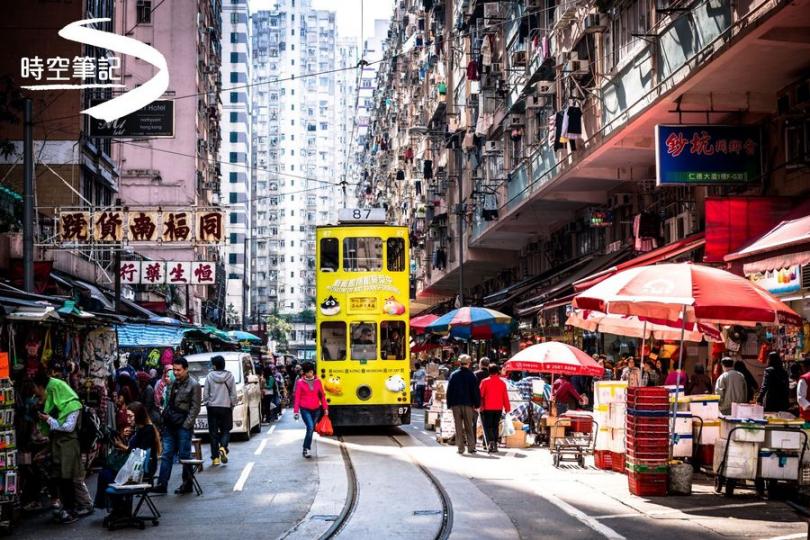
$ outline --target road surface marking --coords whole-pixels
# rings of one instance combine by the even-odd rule
[[[806,538],[807,534],[805,533],[798,533],[789,535],[782,536],[769,538],[763,540],[791,540],[803,538]]]
[[[239,478],[234,486],[233,491],[242,491],[250,473],[254,465],[254,462],[248,462],[242,471]]]
[[[261,440],[260,444],[254,453],[255,455],[260,456],[263,451],[268,441],[268,438],[265,438]]]
[[[267,435],[265,436],[269,437],[274,431],[276,427],[276,424],[275,424],[271,426],[270,427],[267,432]]]
[[[622,518],[643,517],[652,517],[671,514],[703,511],[720,510],[735,508],[741,508],[767,505],[767,502],[753,502],[751,503],[744,503],[714,506],[705,506],[647,512],[648,513],[640,512],[594,516],[594,519],[599,520]]]
[[[626,540],[626,538],[614,530],[598,521],[594,518],[588,515],[554,495],[543,493],[536,489],[535,493],[540,497],[546,500],[559,508],[567,514],[581,522],[593,530],[610,540]]]

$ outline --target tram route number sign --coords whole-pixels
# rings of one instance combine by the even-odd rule
[[[173,137],[175,120],[174,107],[174,100],[158,100],[130,114],[109,122],[95,119],[91,119],[89,133],[90,137],[113,138],[144,137]]]
[[[339,210],[338,217],[339,222],[344,223],[385,223],[386,219],[386,211],[382,208],[345,208]]]

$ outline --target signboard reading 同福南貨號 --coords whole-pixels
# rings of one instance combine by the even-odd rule
[[[762,174],[762,147],[761,134],[759,126],[697,125],[656,125],[656,168],[658,185],[727,185],[760,183]]]
[[[135,137],[174,137],[174,102],[170,100],[158,100],[130,114],[109,122],[96,119],[91,120],[89,133],[91,137],[114,137],[118,138]]]

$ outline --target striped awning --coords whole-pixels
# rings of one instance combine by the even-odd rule
[[[180,345],[186,333],[195,329],[194,328],[171,326],[141,324],[126,324],[117,326],[118,340],[120,347],[176,347]]]

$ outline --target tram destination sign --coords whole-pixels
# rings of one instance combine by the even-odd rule
[[[157,100],[145,107],[111,122],[106,122],[102,120],[91,119],[89,133],[90,137],[111,138],[148,137],[174,137],[174,100]]]
[[[382,208],[344,208],[339,210],[338,219],[340,223],[385,223],[386,219],[386,211]]]
[[[697,125],[657,125],[655,135],[657,184],[661,186],[668,185],[725,185],[756,184],[761,181],[762,171],[762,140],[759,126]]]

